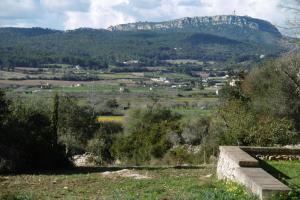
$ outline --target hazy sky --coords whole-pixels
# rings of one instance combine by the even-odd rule
[[[270,21],[276,25],[284,25],[287,17],[287,12],[280,6],[283,2],[288,0],[0,0],[0,26],[35,27],[45,27],[57,29],[73,29],[81,27],[102,28],[107,28],[108,26],[123,23],[139,21],[161,21],[179,18],[189,16],[202,16],[211,15],[232,14],[236,10],[237,15],[245,15],[265,19]]]

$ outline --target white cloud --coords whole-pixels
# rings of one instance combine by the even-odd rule
[[[282,24],[286,18],[286,13],[278,6],[282,0],[270,0],[266,1],[260,0],[232,0],[224,2],[224,0],[155,0],[157,6],[153,9],[149,9],[145,7],[140,7],[132,3],[126,5],[124,4],[120,5],[117,9],[119,11],[123,11],[123,13],[134,15],[138,20],[146,21],[156,21],[167,20],[189,16],[189,17],[198,16],[207,16],[229,14],[233,14],[235,10],[237,15],[248,15],[254,17],[261,18],[272,22],[276,24]],[[129,1],[133,3],[133,0]]]
[[[283,10],[279,7],[281,0],[270,0],[266,1],[258,0],[234,0],[228,1],[225,3],[221,0],[214,0],[210,1],[206,0],[204,1],[208,3],[210,2],[210,6],[205,10],[207,14],[213,14],[211,15],[222,14],[232,14],[235,10],[238,15],[248,15],[252,17],[255,17],[264,19],[274,22],[272,23],[281,22],[284,17],[285,19]],[[219,5],[223,4],[223,6]]]
[[[119,5],[122,4],[129,4],[129,0],[113,0],[115,1],[107,0],[91,0],[90,8],[88,12],[76,12],[70,11],[66,12],[67,18],[67,19],[64,24],[66,29],[72,29],[80,27],[104,28],[105,28],[111,25],[115,25],[121,23],[133,22],[135,20],[134,16],[130,16],[130,15],[114,9],[114,7]]]
[[[45,8],[55,12],[62,11],[71,11],[69,10],[76,11],[88,11],[89,6],[90,4],[89,0],[41,0],[41,3]]]
[[[129,6],[132,6],[136,8],[151,9],[153,9],[160,6],[161,2],[161,0],[130,0],[129,2]]]
[[[169,18],[174,18],[173,16],[179,17],[190,16],[199,16],[231,14],[235,11],[239,15],[248,15],[254,17],[262,18],[274,22],[278,22],[284,20],[284,13],[279,7],[280,0],[270,0],[266,1],[258,0],[232,0],[224,2],[224,0],[189,0],[188,2],[183,0],[163,0],[163,1],[160,7],[156,12],[158,13],[162,13]]]
[[[15,19],[20,18],[22,19],[27,18],[31,18],[35,17],[39,13],[38,10],[38,5],[36,4],[36,0],[1,0],[0,7],[0,18],[3,19],[3,18],[8,19]]]

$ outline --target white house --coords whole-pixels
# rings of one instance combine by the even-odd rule
[[[237,86],[237,82],[240,81],[236,79],[232,79],[229,83],[230,86],[235,87]]]

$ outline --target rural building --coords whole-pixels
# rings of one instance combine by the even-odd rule
[[[197,77],[201,77],[203,79],[208,79],[210,74],[208,72],[200,71],[192,71],[191,74],[192,76]]]
[[[140,62],[137,60],[131,60],[127,61],[124,61],[123,64],[126,65],[130,65],[137,64]]]
[[[154,82],[162,83],[166,84],[170,84],[170,81],[168,80],[166,79],[168,78],[162,77],[158,78],[151,78],[150,80]]]

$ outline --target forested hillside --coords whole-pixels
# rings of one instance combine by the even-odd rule
[[[226,61],[236,63],[257,59],[262,55],[272,56],[277,55],[285,51],[285,49],[281,44],[282,37],[278,30],[273,26],[274,30],[268,32],[262,27],[253,30],[248,27],[253,25],[242,26],[239,24],[224,24],[211,25],[210,31],[206,31],[200,29],[181,28],[180,31],[165,31],[153,29],[145,30],[137,30],[131,29],[127,31],[118,30],[92,29],[83,28],[69,31],[62,31],[38,28],[0,28],[0,66],[5,67],[38,67],[44,64],[69,64],[92,68],[106,68],[110,64],[115,64],[122,63],[129,60],[138,60],[140,65],[154,66],[162,60],[175,59],[195,59],[203,61]],[[207,30],[210,25],[205,25]]]

